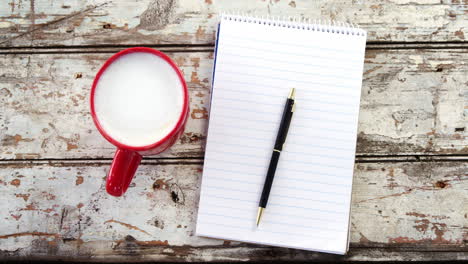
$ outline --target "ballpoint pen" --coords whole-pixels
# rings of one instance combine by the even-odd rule
[[[260,222],[263,212],[266,208],[275,173],[281,152],[283,148],[287,135],[292,117],[293,113],[295,109],[295,88],[292,88],[286,101],[281,121],[272,154],[264,185],[259,204],[258,212],[256,222],[257,227]]]

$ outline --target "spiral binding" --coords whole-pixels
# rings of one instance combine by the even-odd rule
[[[277,16],[270,16],[248,15],[240,13],[229,13],[221,13],[221,19],[242,22],[249,23],[253,23],[271,26],[292,28],[337,34],[362,36],[366,36],[366,31],[352,23],[338,22],[330,20],[321,20],[304,18]]]

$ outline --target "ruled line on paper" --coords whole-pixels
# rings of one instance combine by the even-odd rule
[[[306,107],[300,107],[297,111],[302,114],[313,112],[327,113],[345,116],[355,116],[358,114],[357,111],[349,112],[335,111],[332,109],[325,109]],[[227,98],[223,96],[217,96],[218,101],[234,102],[255,103],[260,103],[260,100],[239,99],[235,99],[235,100]],[[262,105],[266,105],[278,107],[280,105],[277,103],[272,103],[268,101],[262,103],[261,101]],[[237,111],[252,111],[246,108],[242,108],[236,107],[238,108],[231,107],[232,110]],[[324,102],[304,99],[302,98],[302,102],[312,101],[315,104],[324,104]],[[270,117],[272,112],[262,111],[256,111],[256,113],[269,114]],[[308,118],[308,116],[304,116],[303,118]],[[224,89],[226,91],[232,91]],[[332,104],[331,102],[327,104]],[[284,99],[284,94],[283,97]]]
[[[303,225],[284,222],[278,221],[273,221],[269,220],[271,221],[265,221],[264,224],[283,225],[287,225],[295,227],[298,227],[321,231],[326,230],[338,232],[342,233],[342,230],[338,230],[333,228],[329,228],[326,226],[319,226]],[[236,219],[245,221],[252,222],[256,219],[252,218],[251,218],[239,216],[229,216],[207,212],[201,212],[202,215],[215,216],[224,218],[228,217],[231,219]]]
[[[220,172],[230,173],[234,177],[228,178],[230,177],[212,176],[211,175],[210,179],[220,180],[225,181],[241,183],[257,186],[261,186],[263,184],[265,173],[261,174],[256,174],[240,171],[229,169],[225,169],[213,167],[207,167],[207,170],[212,170]],[[341,187],[349,187],[348,184],[342,184],[344,185],[330,183],[321,181],[317,181],[315,178],[319,176],[326,176],[319,173],[312,175],[315,177],[310,177],[309,179],[296,177],[286,177],[284,176],[281,178],[287,181],[300,182],[303,186],[307,183],[309,184],[326,185],[334,187],[336,186]],[[242,178],[239,178],[239,175],[249,175],[254,176],[261,180],[254,181]],[[337,176],[332,176],[339,179],[343,177]],[[312,184],[310,178],[315,179]],[[333,194],[335,193],[330,193]]]
[[[237,36],[229,34],[230,35],[224,35],[225,39],[224,40],[229,42],[233,41],[237,41],[241,38],[244,42],[246,40],[253,41],[252,45],[253,44],[259,45],[257,44],[260,43],[266,43],[278,45],[285,45],[289,49],[292,47],[301,47],[309,49],[313,48],[319,50],[323,51],[324,50],[329,50],[339,52],[347,53],[351,52],[355,52],[355,50],[349,49],[345,49],[341,48],[339,49],[335,49],[328,47],[316,45],[309,43],[306,45],[302,45],[297,43],[285,42],[278,40],[272,41],[258,38],[254,38],[246,36],[237,35]]]
[[[329,239],[329,237],[321,236],[317,234],[311,235],[304,234],[298,233],[286,232],[266,230],[262,230],[262,228],[255,229],[256,232],[266,232],[271,234],[284,235],[292,235],[302,237],[311,237],[319,239]],[[232,225],[225,224],[217,222],[203,220],[199,222],[202,224],[205,224],[213,226],[222,226],[235,229],[242,230],[247,230],[251,231],[253,229],[245,228],[244,226]]]
[[[314,216],[303,215],[291,214],[284,211],[279,211],[274,214],[276,215],[284,217],[301,218],[305,220],[309,220],[328,223],[327,222],[341,223],[344,221],[340,219],[335,217],[321,218]],[[218,203],[212,203],[208,201],[205,201],[204,204],[205,205],[216,208],[223,208],[231,210],[236,210],[242,213],[244,213],[250,209],[250,208],[243,207],[243,208],[228,206],[226,204]]]
[[[341,126],[349,124],[352,125],[357,122],[355,120],[351,120],[351,118],[341,117],[344,119],[337,119],[338,114],[328,116],[328,118],[324,116],[311,115],[310,113],[315,111],[309,111],[309,116],[305,116],[302,110],[297,110],[294,119],[294,126],[306,127],[308,126],[301,126],[301,124],[307,123],[307,120],[324,122],[329,124]],[[221,113],[217,113],[217,117],[225,118],[225,120],[245,122],[246,121],[254,122],[258,123],[267,124],[274,126],[279,124],[278,116],[268,115],[260,117],[257,116],[253,117],[254,112],[251,111],[249,117],[239,116],[238,113],[243,111],[235,111],[233,112]],[[328,113],[325,111],[316,111],[316,113]],[[346,130],[341,132],[354,132],[354,128],[353,131],[348,131]]]
[[[285,81],[292,84],[297,83],[312,84],[324,86],[334,87],[338,88],[347,89],[352,88],[348,85],[342,85],[334,83],[319,82],[307,80],[295,79],[291,79],[287,78],[279,77],[264,75],[254,74],[242,72],[229,71],[221,70],[217,70],[217,73],[232,74],[238,76],[249,76],[257,78],[270,79]]]
[[[345,156],[330,155],[321,153],[311,152],[307,152],[291,151],[283,148],[282,152],[285,153],[300,155],[303,157],[311,157],[326,158],[334,160],[349,160],[349,157]],[[215,152],[221,154],[225,154],[238,156],[242,156],[254,158],[260,158],[263,156],[261,155],[256,155],[250,154],[238,153],[227,151],[223,149],[224,150],[214,149],[212,150]],[[250,137],[241,136],[240,138],[245,139]],[[309,144],[312,145],[314,144]]]
[[[283,69],[279,70],[278,69],[278,68],[266,66],[264,65],[254,65],[247,63],[241,63],[237,62],[234,66],[252,67],[258,70],[259,69],[266,69],[272,71],[278,71],[281,73],[292,73],[311,76],[310,72],[304,72],[288,70]],[[320,77],[326,76],[324,77],[330,78],[330,77],[334,79],[349,80],[356,81],[356,76],[350,77],[340,75],[332,74],[328,74],[324,75],[320,75]]]
[[[344,57],[345,56],[338,56],[334,57],[330,56],[319,56],[314,53],[303,53],[291,52],[282,50],[281,53],[282,55],[297,56],[305,57],[313,59],[313,58],[317,58],[327,60],[338,60],[343,61]],[[246,49],[264,52],[266,53],[269,52],[278,53],[278,50],[269,49],[264,47],[258,48],[256,47],[239,45],[234,43],[230,43],[229,47],[231,48],[235,48]],[[361,61],[361,59],[356,57],[357,56],[351,56],[346,58],[348,62],[352,62]]]
[[[332,165],[332,164],[325,163],[321,163],[304,161],[300,161],[293,159],[282,158],[282,163],[295,164],[302,164],[314,166],[323,166],[323,167],[339,169],[344,170],[349,169],[349,166]],[[238,156],[247,158],[251,161],[251,158],[256,158],[259,156],[250,155],[248,154],[244,156],[241,155],[243,154],[237,154],[234,156]],[[221,151],[213,150],[213,153],[220,154],[222,154],[233,155],[232,152]],[[230,162],[230,163],[239,165],[248,166],[252,166],[252,163]],[[336,162],[337,159],[335,159],[331,158],[329,162],[330,163]],[[314,156],[316,157],[321,157],[319,156],[315,156],[316,155],[308,157],[312,160]],[[297,172],[297,169],[292,170]],[[258,152],[261,153],[263,152]]]
[[[338,195],[336,196],[347,196],[347,194],[339,192],[334,192],[330,191],[318,190],[313,188],[309,188],[299,187],[290,185],[288,186],[278,186],[274,188],[276,188],[289,190],[300,191],[309,192],[315,194]],[[252,184],[250,185],[255,185],[258,187],[262,187],[263,182],[260,184]],[[248,181],[245,181],[239,180],[236,182],[241,183],[248,183]],[[313,182],[310,183],[313,184]]]
[[[338,205],[347,205],[347,204],[326,200],[320,200],[303,197],[293,196],[289,196],[280,194],[276,194],[275,197],[285,198],[289,199],[305,201],[311,201],[321,203],[331,204]],[[258,194],[258,192],[256,191],[251,190],[239,189],[230,188],[223,186],[215,186],[207,184],[206,188],[221,190],[233,191],[234,192],[243,193]]]
[[[251,140],[266,142],[272,142],[271,140],[265,137],[253,137],[246,133],[236,134],[223,132],[215,131],[216,132],[211,132],[211,135],[217,135],[226,136],[234,138],[238,138],[242,140],[248,139]],[[313,137],[314,140],[320,139],[321,140],[330,140],[336,142],[349,143],[349,140],[345,139],[342,139],[338,137],[328,137],[314,134]],[[310,136],[308,135],[299,134],[295,133],[288,133],[288,137],[299,137],[310,138]],[[262,130],[266,132],[271,132],[271,130]],[[249,131],[248,129],[245,130]]]
[[[223,160],[210,157],[210,159],[214,161],[221,162],[249,167],[253,167],[260,168],[264,169],[266,172],[267,168],[267,167],[263,165],[259,165],[251,163],[242,162],[232,161],[227,162]],[[346,171],[348,168],[343,167],[343,168],[332,166],[327,166],[327,164],[315,163],[311,162],[310,164],[309,162],[309,166],[323,167],[328,168],[332,168],[336,170],[342,171]],[[303,170],[292,167],[288,167],[287,170],[291,172],[314,173],[314,170]],[[283,168],[280,164],[277,169],[277,170],[281,170]]]
[[[215,120],[210,120],[210,124],[223,127],[236,129],[241,130],[247,130],[251,132],[257,131],[262,132],[267,132],[271,133],[272,129],[261,128],[255,127],[257,128],[247,127],[243,127],[235,126],[231,124],[227,123],[220,124]],[[354,131],[344,131],[339,129],[335,129],[328,127],[326,128],[328,132],[332,132],[346,135],[349,134],[354,134]],[[320,129],[323,128],[317,125],[314,127],[310,127],[302,126],[295,124],[296,127],[299,127],[303,129],[310,128],[316,129]],[[302,134],[300,135],[306,137],[310,135],[302,135]],[[297,135],[299,134],[294,134]]]
[[[274,188],[282,192],[287,191],[294,191],[297,197],[300,197],[312,201],[322,201],[329,204],[336,205],[348,204],[341,200],[346,196],[341,192],[344,190],[345,186],[330,185],[319,181],[312,181],[308,182],[304,181],[297,181],[288,177],[281,175],[280,178],[276,180],[277,184],[287,184],[289,185],[279,186]],[[263,187],[265,175],[257,176],[259,180],[254,182],[244,178],[236,179],[212,176],[208,180],[209,184],[214,184],[214,182],[221,183],[240,184],[240,185],[236,187],[240,189],[236,192],[242,193],[247,188],[251,188],[255,190],[258,190]],[[287,195],[280,195],[277,193],[272,197],[288,199],[295,196]],[[340,198],[339,200],[333,200],[328,198],[337,194]],[[331,186],[335,191],[324,191],[325,188],[331,189],[327,186]],[[299,184],[303,184],[302,188],[296,187]],[[315,196],[318,194],[322,194],[326,196]],[[319,197],[313,199],[309,196]],[[235,193],[237,189],[233,189]],[[303,188],[309,186],[309,188]]]
[[[346,141],[340,137],[328,137],[321,134],[315,134],[308,136],[303,135],[299,134],[292,134],[287,136],[292,139],[293,137],[295,144],[300,144],[300,147],[308,147],[313,146],[317,148],[331,150],[352,150],[354,146],[348,148],[343,146],[354,145],[348,141]],[[213,132],[209,134],[211,138],[217,138],[221,137],[228,136],[233,139],[237,139],[241,142],[245,142],[258,141],[263,143],[261,144],[268,143],[273,144],[274,137],[270,137],[272,136],[265,133],[270,132],[274,129],[266,130],[259,130],[255,129],[253,130],[246,130],[242,132],[235,134],[231,132],[226,132],[226,130]],[[251,136],[253,132],[261,132],[259,131],[265,132],[264,137],[259,137]],[[338,148],[334,147],[333,142],[342,142],[343,144]],[[242,146],[242,144],[238,145],[233,143],[234,146]],[[317,142],[321,142],[321,145],[317,144]]]
[[[280,120],[272,121],[270,121],[262,119],[255,119],[248,117],[240,117],[240,116],[221,114],[223,115],[217,114],[218,117],[223,117],[227,119],[228,120],[236,120],[243,121],[243,120],[269,124],[274,125],[278,125]],[[310,116],[311,117],[306,119],[311,120],[324,122],[331,123],[347,124],[351,124],[351,125],[355,123],[355,121],[351,120],[338,120],[328,119],[324,117]],[[292,117],[295,119],[298,119],[298,117]],[[298,123],[297,120],[295,120],[295,123]],[[296,124],[294,125],[297,126]]]
[[[310,117],[315,113],[321,113],[332,114],[334,118],[332,121],[344,123],[348,123],[352,121],[345,120],[347,121],[337,119],[336,117],[340,117],[349,119],[357,115],[357,111],[347,113],[331,110],[320,109],[306,108],[296,109],[295,119],[316,120],[323,120],[319,118]],[[225,106],[224,109],[233,111],[231,113],[244,112],[248,112],[252,115],[252,111],[245,107],[234,106],[233,102],[247,103],[248,104],[250,103],[263,104],[263,106],[274,106],[278,107],[277,104],[262,103],[264,102],[250,100],[236,101],[226,99],[226,97],[222,97],[218,96],[218,103],[225,102],[232,106]],[[268,111],[265,109],[254,111],[254,114],[266,119],[278,118],[272,115],[272,111]],[[264,123],[269,120],[263,120]],[[276,111],[278,109],[273,109]]]
[[[284,94],[272,95],[263,94],[254,92],[254,91],[239,90],[229,89],[224,87],[223,92],[225,91],[233,93],[248,93],[254,95],[258,95],[267,97],[267,98],[276,100],[281,99],[279,98],[284,99]],[[348,107],[352,105],[346,105],[346,103],[338,103],[329,101],[313,99],[309,99],[306,97],[301,97],[301,101],[304,102],[318,104],[331,105],[333,106]],[[305,108],[301,107],[301,111],[306,109],[312,111],[316,110],[319,111],[326,113],[332,113],[348,115],[356,115],[356,112],[348,113],[350,112],[341,112],[329,110],[314,108]],[[221,97],[222,98],[217,98],[217,100],[223,100],[231,102],[231,101],[232,100]],[[271,112],[261,111],[260,112],[260,113],[271,114]],[[253,100],[250,102],[259,103],[258,101],[253,101]],[[242,110],[238,108],[233,110]],[[272,105],[274,104],[269,104],[267,101],[267,104]]]
[[[270,92],[270,89],[276,89],[281,90],[284,92],[288,92],[288,88],[294,88],[290,85],[286,86],[282,85],[271,84],[263,82],[253,83],[255,82],[242,81],[231,79],[224,79],[220,78],[225,85],[223,85],[223,89],[230,84],[234,84],[245,85],[252,88],[256,90],[263,89],[268,89],[267,92]],[[300,94],[311,94],[318,95],[333,96],[335,101],[339,98],[344,96],[342,95],[347,95],[347,97],[341,99],[349,100],[355,98],[351,96],[356,96],[356,91],[351,90],[347,91],[342,90],[338,93],[328,91],[323,89],[322,87],[318,90],[311,89],[311,86],[308,86],[307,89],[301,89]]]
[[[217,99],[221,100],[225,100],[231,102],[236,102],[255,103],[261,103],[262,105],[266,105],[270,106],[279,107],[283,104],[284,104],[284,101],[281,101],[281,103],[274,103],[268,100],[272,98],[265,98],[264,102],[260,102],[260,100],[241,99],[227,98],[226,97],[217,95]],[[239,108],[236,110],[240,110]],[[247,110],[249,109],[245,109],[243,110]],[[264,113],[266,113],[265,111]],[[284,96],[283,97],[284,99]]]
[[[322,171],[318,170],[318,168],[324,169],[324,166],[311,164],[311,168],[317,168],[313,170],[311,169],[310,170],[298,169],[290,166],[286,167],[280,164],[277,169],[277,171],[280,171],[285,170],[290,172],[299,173],[309,174],[313,175],[315,173],[322,174],[326,174]],[[250,164],[246,163],[236,162],[226,162],[232,164],[239,165],[250,168],[254,167],[255,168],[259,168],[265,171],[266,171],[267,167],[266,166]],[[218,159],[212,158],[210,155],[209,159],[220,163],[226,163],[223,159]],[[333,168],[336,170],[341,172],[336,174],[342,174],[347,175],[343,172],[344,170],[343,169],[339,169]],[[272,154],[268,151],[268,155]]]
[[[297,208],[302,209],[308,211],[313,211],[337,215],[341,215],[347,213],[345,212],[341,212],[326,210],[321,210],[316,208],[300,206],[296,205],[287,205],[275,203],[268,203],[268,206],[271,207],[289,208]],[[211,197],[217,199],[231,200],[236,201],[253,204],[258,204],[258,202],[254,202],[250,200],[235,198],[208,194],[204,196]]]
[[[349,160],[349,157],[328,155],[319,153],[311,152],[310,153],[284,150],[283,149],[282,153],[297,154],[307,158],[312,157],[327,158],[333,160]],[[213,153],[232,155],[236,156],[254,158],[260,158],[263,156],[259,155],[247,154],[239,153],[223,150],[216,149],[212,149]],[[282,160],[286,161],[287,162],[295,162],[304,163],[304,161],[301,161],[291,160],[283,158]]]
[[[301,146],[312,147],[312,146],[316,148],[323,149],[330,149],[344,151],[352,151],[355,149],[353,148],[347,148],[324,145],[320,145],[316,143],[312,144],[306,144],[302,143]],[[257,149],[257,146],[252,146],[241,144],[235,144],[224,142],[213,140],[209,140],[211,141],[219,144],[244,148],[248,148]],[[268,143],[268,147],[272,148],[272,143],[275,143],[271,141],[269,145]],[[294,153],[291,151],[290,151],[290,152]]]
[[[328,182],[313,180],[309,179],[312,177],[307,178],[303,178],[291,177],[282,176],[282,180],[283,179],[290,181],[298,181],[303,183],[312,183],[316,184],[334,186],[343,187],[347,187],[350,185],[346,184],[332,183]],[[211,179],[216,179],[226,181],[230,181],[254,185],[258,185],[260,186],[263,182],[263,180],[257,181],[242,180],[235,178],[226,178],[222,177],[212,176]],[[207,169],[212,170],[229,173],[237,175],[241,174],[244,175],[250,175],[258,177],[265,177],[264,173],[262,174],[256,174],[248,173],[241,171],[232,170],[224,169],[213,167],[207,167]],[[319,174],[315,173],[314,176],[329,177],[344,178],[339,176],[333,175],[334,176]]]
[[[312,67],[318,67],[327,68],[335,70],[337,69],[345,71],[350,72],[356,71],[356,68],[348,67],[336,66],[336,68],[334,64],[332,68],[332,66],[322,65],[310,63],[299,62],[297,61],[283,60],[276,58],[269,58],[265,57],[248,55],[248,56],[240,54],[225,52],[224,54],[226,55],[235,57],[236,56],[239,58],[248,58],[255,59],[259,61],[273,62],[280,63],[287,63],[291,65],[298,65]]]
[[[337,129],[330,127],[328,127],[325,129],[331,132],[336,132],[350,134],[355,134],[356,129],[354,128],[348,129],[350,130]],[[317,129],[317,126],[313,127],[315,126],[309,125],[309,126],[301,124],[297,124],[297,121],[296,124],[294,124],[295,127],[300,128],[313,128]],[[318,121],[323,121],[320,119],[318,119]]]

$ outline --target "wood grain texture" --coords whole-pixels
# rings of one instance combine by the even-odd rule
[[[0,2],[0,194],[0,259],[24,259],[139,262],[158,261],[342,261],[347,262],[416,260],[439,261],[468,260],[468,164],[462,155],[468,155],[468,54],[465,48],[468,24],[468,2],[461,0],[387,0],[383,1],[305,0],[238,1],[196,0],[128,0],[122,1],[10,0]],[[351,251],[345,256],[340,256],[203,238],[194,236],[209,106],[213,44],[218,12],[238,10],[250,14],[329,19],[356,23],[368,31],[368,40],[360,116],[351,219]],[[94,127],[89,113],[88,98],[93,76],[111,53],[131,45],[150,45],[166,50],[182,69],[190,89],[191,111],[185,133],[171,150],[157,157],[170,159],[145,159],[125,197],[115,198],[104,193],[104,179],[115,148],[104,140]]]
[[[121,44],[137,45],[172,44],[204,44],[213,43],[217,17],[219,12],[242,10],[243,13],[252,14],[319,19],[326,19],[356,23],[368,31],[368,40],[377,42],[406,41],[465,41],[468,25],[466,1],[458,0],[422,0],[412,1],[400,0],[372,1],[319,0],[315,1],[297,0],[254,1],[246,0],[239,1],[195,0],[136,0],[114,1],[102,0],[84,1],[13,0],[0,2],[0,46],[6,47],[19,46],[43,46],[110,45]]]
[[[194,235],[196,220],[202,167],[199,160],[165,161],[147,161],[140,168],[126,195],[119,199],[108,195],[104,191],[104,178],[109,165],[108,161],[98,162],[3,162],[0,166],[0,192],[7,203],[0,203],[0,216],[2,223],[0,234],[0,256],[15,258],[29,256],[37,259],[42,257],[81,260],[131,261],[145,261],[162,260],[166,261],[265,260],[404,260],[409,257],[416,260],[468,260],[467,243],[468,213],[468,164],[464,162],[413,162],[356,164],[355,171],[351,223],[351,252],[345,257],[295,250],[260,246],[198,237]]]
[[[362,92],[357,151],[357,155],[468,154],[468,104],[468,64],[468,53],[464,50],[367,50]],[[89,112],[89,93],[94,75],[110,54],[54,54],[12,55],[0,55],[0,64],[4,65],[0,79],[0,89],[2,108],[0,115],[1,159],[61,159],[112,158],[115,148],[104,140],[94,127]],[[207,130],[212,64],[212,52],[170,52],[169,54],[181,68],[187,81],[190,92],[190,117],[184,134],[175,146],[158,157],[202,157]]]

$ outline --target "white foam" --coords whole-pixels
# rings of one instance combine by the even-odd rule
[[[175,126],[182,111],[183,99],[183,86],[174,69],[165,61],[154,54],[143,52],[136,52],[121,56],[110,65],[101,76],[95,91],[95,109],[99,122],[106,132],[114,139],[124,144],[132,146],[145,146],[157,142],[170,132]]]

